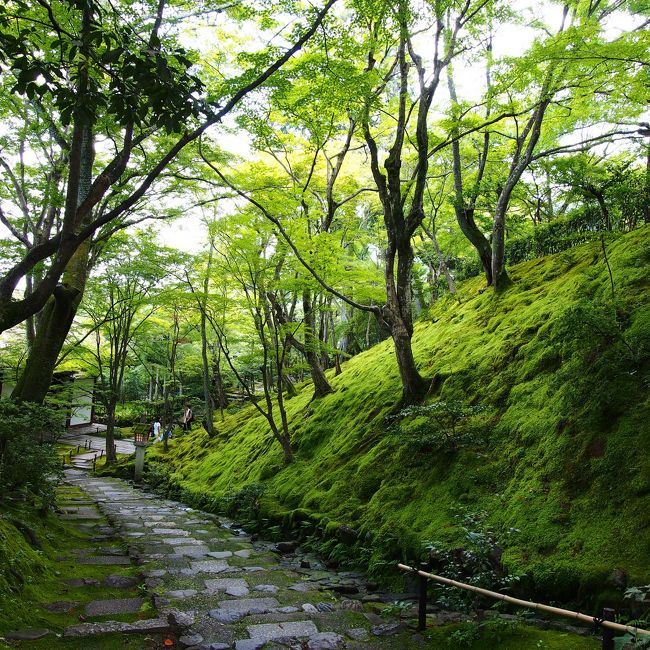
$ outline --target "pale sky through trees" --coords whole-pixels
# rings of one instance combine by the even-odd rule
[[[519,24],[500,24],[496,30],[493,39],[493,54],[495,59],[520,56],[527,50],[540,31],[530,26],[536,20],[556,30],[562,21],[562,4],[540,3],[527,0],[517,0],[510,4],[519,16]],[[200,248],[205,230],[203,222],[207,213],[197,209],[172,222],[161,223],[159,237],[162,245],[175,247],[186,252],[195,252]],[[482,63],[475,64],[463,57],[454,64],[454,73],[459,96],[467,100],[479,102],[485,87],[485,71]],[[253,155],[250,149],[250,134],[236,130],[234,119],[230,118],[224,125],[213,127],[210,132],[218,135],[219,146],[238,157],[249,158]],[[214,42],[214,34],[222,27],[208,26],[187,30],[186,37],[188,46],[197,47],[204,52],[208,52]],[[607,34],[612,39],[624,32],[633,29],[639,18],[620,12],[616,12],[608,18]],[[432,117],[441,117],[449,102],[449,97],[446,84],[441,84],[436,103],[439,109],[430,111]],[[240,35],[241,40],[260,44],[259,36],[253,31],[244,31]],[[426,42],[417,48],[426,53]],[[222,213],[228,204],[222,201]]]

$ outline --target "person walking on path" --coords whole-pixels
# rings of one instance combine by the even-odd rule
[[[157,416],[153,424],[153,435],[154,441],[158,441],[156,440],[162,439],[161,434],[161,425],[160,420]]]
[[[182,426],[184,431],[191,431],[191,423],[193,419],[193,415],[191,407],[186,403],[184,413],[182,420]]]

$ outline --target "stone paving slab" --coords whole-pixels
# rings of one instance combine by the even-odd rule
[[[236,597],[245,596],[249,594],[249,586],[245,579],[222,578],[224,579],[208,579],[204,581],[208,592],[218,592],[223,591],[228,595]]]
[[[80,557],[75,560],[77,564],[94,565],[120,565],[124,566],[131,565],[131,559],[127,556],[96,556]]]
[[[308,637],[319,632],[313,621],[309,620],[303,621],[251,625],[246,628],[251,638],[266,642],[286,637]]]
[[[89,520],[87,521],[96,520],[102,520],[103,516],[96,511],[92,513],[71,513],[63,514],[59,515],[61,519],[68,521],[79,520]]]
[[[50,603],[43,604],[42,607],[48,611],[59,614],[64,613],[68,613],[80,604],[78,601],[62,601],[64,600]]]
[[[189,537],[179,537],[175,538],[166,538],[161,541],[166,544],[174,546],[175,545],[204,545],[205,543],[204,541]]]
[[[204,556],[209,552],[209,547],[204,545],[185,545],[183,546],[178,546],[174,547],[173,552],[180,555],[184,555],[189,557]]]
[[[190,563],[191,569],[196,572],[213,573],[220,573],[227,572],[234,569],[224,560],[218,560],[209,560],[195,561]]]
[[[37,640],[51,634],[51,630],[44,628],[29,628],[27,629],[7,632],[3,635],[6,640],[27,641]]]
[[[167,620],[163,618],[156,618],[127,623],[114,621],[110,621],[99,623],[84,623],[65,627],[63,637],[86,637],[110,633],[143,633],[166,632],[170,631],[170,626]]]
[[[267,610],[279,607],[280,604],[276,598],[268,597],[270,598],[242,598],[234,600],[224,600],[219,603],[219,609],[232,612],[248,612],[252,610]]]
[[[133,576],[111,575],[103,579],[102,584],[103,586],[111,588],[132,588],[136,586],[139,582],[138,578]]]
[[[139,612],[146,599],[141,598],[127,598],[125,599],[117,599],[95,600],[90,602],[86,605],[85,612],[87,616],[98,616],[135,613]]]

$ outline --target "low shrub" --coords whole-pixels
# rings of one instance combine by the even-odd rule
[[[45,508],[54,502],[54,488],[56,480],[61,476],[61,464],[56,453],[55,442],[64,429],[62,411],[49,407],[26,402],[18,402],[11,400],[1,400],[0,405],[0,499],[20,493],[31,492],[42,500]]]

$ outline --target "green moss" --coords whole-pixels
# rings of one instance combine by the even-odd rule
[[[66,579],[80,577],[100,580],[112,574],[135,575],[136,568],[96,565],[78,565],[72,551],[95,551],[98,543],[91,541],[92,535],[79,529],[74,520],[62,520],[50,513],[41,516],[28,502],[5,501],[0,510],[0,633],[27,627],[45,627],[60,635],[66,625],[77,624],[87,602],[97,599],[132,597],[139,596],[138,589],[127,590],[103,587],[72,587],[66,584]],[[41,605],[63,600],[75,601],[79,604],[68,614],[56,614],[44,609]],[[57,489],[57,501],[62,504],[71,499],[85,498],[85,494],[75,487],[62,486]],[[123,620],[151,617],[151,609],[127,617]],[[125,549],[117,543],[104,542],[101,546]],[[52,639],[44,639],[42,647],[51,647]],[[61,647],[82,647],[78,641]]]
[[[292,511],[332,532],[343,523],[361,534],[357,551],[384,573],[386,559],[415,558],[424,540],[460,543],[453,517],[461,509],[487,511],[490,525],[500,532],[517,529],[502,553],[506,568],[527,575],[526,587],[550,598],[578,599],[593,607],[609,589],[608,577],[614,569],[624,570],[632,582],[650,582],[650,347],[650,226],[625,235],[609,237],[606,246],[616,288],[613,295],[599,243],[587,244],[557,255],[524,263],[511,269],[512,287],[499,294],[483,290],[479,277],[465,282],[459,289],[460,304],[450,299],[440,301],[416,327],[413,342],[415,355],[423,373],[432,379],[432,399],[460,399],[489,407],[483,423],[488,442],[453,453],[411,455],[394,437],[387,436],[385,416],[396,410],[400,392],[399,377],[390,340],[346,362],[339,377],[328,371],[334,393],[313,402],[309,385],[287,404],[297,461],[287,468],[264,420],[246,408],[217,423],[218,435],[210,441],[203,431],[172,441],[167,456],[159,445],[147,451],[149,472],[175,494],[208,507],[225,494],[255,481],[267,484],[262,516],[293,524]]]

